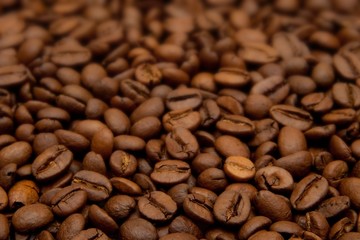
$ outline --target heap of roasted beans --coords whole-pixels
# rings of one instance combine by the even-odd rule
[[[134,240],[283,240],[360,240],[360,2],[356,0],[120,0],[0,0],[0,240],[104,240],[111,239]]]

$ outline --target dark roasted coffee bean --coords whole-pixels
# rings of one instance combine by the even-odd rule
[[[120,150],[116,150],[118,151],[113,152],[110,158],[110,160],[109,164],[112,171],[115,175],[121,177],[125,177],[130,176],[134,174],[138,165],[136,158],[132,155],[126,152]]]
[[[272,107],[271,106],[270,113],[271,117],[281,124],[286,126],[290,126],[298,129],[302,131],[309,129],[312,125],[313,123],[313,119],[311,115],[307,112],[303,110],[296,107],[285,105],[276,105]]]
[[[200,106],[202,102],[202,97],[200,93],[197,89],[191,88],[179,88],[177,89],[172,91],[167,95],[166,100],[166,106],[171,110],[179,110],[187,108],[191,108],[194,109]]]
[[[178,127],[182,127],[187,129],[191,131],[193,131],[197,129],[201,123],[201,117],[200,113],[196,111],[192,111],[191,109],[184,109],[186,110],[181,110],[173,111],[166,113],[163,117],[162,122],[164,127],[166,131],[171,131],[175,128]]]
[[[245,222],[248,217],[250,213],[251,206],[250,201],[247,195],[243,195],[237,192],[228,190],[218,196],[214,205],[213,209],[215,218],[220,222],[225,224],[234,225],[240,225]]]
[[[257,171],[255,176],[255,180],[259,188],[265,190],[270,190],[274,192],[280,193],[292,191],[294,184],[293,178],[289,172],[282,168],[274,166],[266,166],[268,167],[261,168]]]
[[[228,183],[225,172],[223,170],[215,168],[209,168],[200,173],[197,179],[197,184],[202,187],[210,190],[216,192],[222,191],[228,184]]]
[[[199,146],[197,141],[190,131],[186,129],[181,127],[178,127],[173,129],[170,133],[168,133],[165,139],[166,148],[170,155],[177,159],[186,160],[191,159],[197,154],[199,150]]]
[[[64,220],[60,226],[58,231],[56,235],[57,239],[63,240],[67,240],[71,239],[78,234],[84,229],[85,225],[85,219],[82,214],[76,213],[71,215]]]
[[[119,227],[112,217],[109,216],[105,210],[94,204],[90,206],[88,215],[89,219],[94,226],[101,230],[110,235],[116,232]]]
[[[196,221],[207,224],[213,224],[214,222],[214,218],[212,209],[214,203],[210,202],[205,196],[195,193],[191,194],[189,194],[185,199],[183,204],[183,208],[188,217]]]
[[[56,145],[47,149],[38,156],[34,161],[32,165],[32,172],[36,179],[40,181],[45,181],[56,178],[67,170],[70,166],[73,156],[72,152],[68,150],[65,146],[61,145]]]
[[[284,197],[280,195],[278,195],[266,190],[260,190],[256,195],[254,201],[255,206],[258,210],[260,214],[271,219],[272,221],[291,220],[292,216],[291,208],[287,198]]]
[[[141,218],[135,218],[133,219],[129,219],[123,223],[120,227],[119,236],[121,239],[128,240],[132,239],[141,240],[156,240],[158,237],[156,230],[156,228],[149,222]]]
[[[110,198],[109,198],[105,204],[104,209],[110,216],[116,220],[123,219],[124,219],[130,215],[130,214],[136,206],[136,202],[135,201],[132,197],[125,195],[116,195]]]
[[[52,197],[51,202],[53,212],[57,215],[63,217],[65,217],[77,212],[79,210],[86,204],[87,198],[87,193],[79,187],[75,186],[69,186],[64,188],[58,192]]]
[[[290,200],[291,204],[295,210],[306,210],[314,206],[322,200],[326,195],[328,191],[328,184],[327,180],[323,177],[319,175],[314,174],[310,174],[303,178],[295,187],[291,195]]]
[[[165,160],[155,164],[154,169],[150,176],[153,181],[160,184],[168,185],[172,185],[186,181],[190,176],[191,172],[190,166],[185,162],[176,160]]]
[[[279,76],[273,76],[268,78],[267,78],[253,86],[250,91],[251,94],[261,94],[267,97],[273,102],[276,104],[281,102],[288,96],[290,89],[289,83],[285,82],[285,81],[283,77]]]
[[[250,136],[254,134],[255,130],[255,126],[253,122],[249,119],[245,117],[238,115],[225,115],[218,121],[216,125],[217,129],[224,133],[233,135],[242,136]]]
[[[81,170],[75,174],[72,181],[72,185],[80,188],[86,191],[88,195],[88,199],[92,201],[100,201],[105,199],[109,197],[112,191],[112,187],[110,182],[108,178],[105,177],[105,176],[93,171]]]
[[[166,221],[173,217],[173,216],[177,210],[177,206],[175,202],[172,200],[170,196],[162,192],[158,191],[153,191],[144,196],[139,198],[138,203],[138,205],[140,213],[150,220],[154,221],[158,221],[161,222]]]
[[[14,214],[12,218],[12,224],[16,231],[21,232],[31,232],[38,229],[43,227],[53,221],[54,217],[50,209],[50,208],[43,204],[37,203],[29,205],[25,206],[24,206],[17,210]]]

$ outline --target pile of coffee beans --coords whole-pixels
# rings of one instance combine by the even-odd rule
[[[112,239],[135,240],[282,240],[360,240],[360,2],[356,0],[67,0],[0,0],[0,240],[105,240]]]

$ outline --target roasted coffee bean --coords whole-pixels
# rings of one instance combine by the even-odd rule
[[[249,119],[245,117],[238,115],[225,115],[218,121],[216,125],[217,129],[224,133],[233,135],[242,136],[250,136],[254,134],[255,130],[255,126],[253,122]]]
[[[215,140],[215,144],[214,144],[217,151],[222,155],[226,157],[235,156],[241,156],[247,158],[251,157],[250,156],[250,151],[247,145],[241,141],[239,139],[232,136],[226,135],[222,135]]]
[[[251,146],[258,146],[264,143],[273,139],[278,135],[279,131],[279,127],[278,123],[274,120],[269,118],[268,118],[263,119],[258,121],[255,121],[255,130],[254,137],[247,143]]]
[[[269,230],[277,232],[283,235],[284,236],[292,236],[301,235],[301,234],[304,230],[303,228],[296,223],[295,222],[287,221],[279,221],[274,223],[270,226]],[[291,239],[290,237],[289,239]]]
[[[52,211],[57,215],[63,217],[65,217],[77,212],[79,210],[86,204],[87,198],[87,192],[76,186],[69,186],[64,188],[58,192],[52,197],[51,201]]]
[[[170,133],[168,133],[165,139],[166,148],[170,155],[174,157],[175,158],[183,160],[191,159],[197,154],[199,150],[199,146],[197,141],[190,131],[186,129],[181,127],[178,127],[173,129]]]
[[[213,210],[213,204],[215,203],[210,202],[206,197],[197,193],[192,193],[194,194],[189,194],[185,199],[183,204],[183,208],[185,212],[189,217],[195,221],[198,221],[202,223],[209,224],[213,224],[214,222],[214,218],[212,208]]]
[[[309,129],[312,125],[313,123],[313,119],[311,115],[307,112],[303,110],[296,107],[285,105],[276,105],[272,107],[271,106],[270,113],[271,117],[281,124],[286,126],[290,126],[298,129],[302,131]]]
[[[85,225],[85,219],[82,214],[76,213],[71,215],[64,220],[60,226],[58,231],[56,235],[57,238],[61,240],[66,240],[71,239],[78,234],[84,229]]]
[[[244,45],[244,49],[239,51],[240,56],[247,62],[255,64],[264,64],[272,62],[274,62],[279,58],[279,54],[277,50],[274,48],[264,43],[248,42]]]
[[[246,221],[240,229],[238,235],[239,239],[242,240],[248,239],[250,236],[262,229],[265,229],[269,227],[272,222],[269,218],[262,216],[256,216]]]
[[[340,51],[333,57],[334,66],[338,73],[343,77],[347,79],[353,80],[359,77],[360,67],[360,63],[358,57],[353,52],[345,50],[340,49]]]
[[[214,80],[216,83],[225,87],[240,87],[244,86],[250,81],[250,77],[248,72],[244,70],[233,68],[225,67],[227,68],[221,68],[218,73],[217,72],[214,76]]]
[[[132,197],[125,195],[116,195],[108,199],[104,206],[104,210],[113,218],[116,220],[123,219],[129,216],[129,214],[133,211],[136,206],[136,202],[135,201]]]
[[[195,237],[200,238],[202,237],[202,233],[199,227],[192,221],[188,218],[182,215],[180,215],[173,220],[169,226],[169,232],[171,233],[175,233],[179,232],[188,233],[195,236]]]
[[[292,216],[291,208],[287,198],[284,197],[280,195],[275,194],[267,190],[260,190],[256,195],[254,201],[255,206],[258,210],[260,214],[271,219],[272,221],[291,220]]]
[[[64,66],[72,66],[85,64],[87,62],[91,59],[91,52],[86,48],[80,45],[77,41],[73,40],[67,40],[67,39],[57,43],[52,51],[51,56],[51,61],[56,64],[58,64]]]
[[[85,170],[81,170],[75,174],[72,181],[72,185],[76,187],[78,187],[86,191],[88,195],[88,199],[92,201],[100,201],[105,199],[109,197],[112,191],[112,187],[110,182],[109,179],[102,175],[96,172]]]
[[[312,212],[307,212],[305,216],[306,218],[306,230],[311,232],[315,234],[323,239],[327,237],[329,230],[329,224],[325,217],[320,212],[314,211],[310,211]]]
[[[213,209],[215,218],[222,223],[230,225],[240,225],[245,222],[248,217],[250,213],[251,206],[250,201],[247,195],[243,195],[237,192],[228,190],[219,195],[214,205]]]
[[[141,119],[145,117],[152,116],[157,117],[161,117],[164,112],[164,104],[161,98],[159,97],[153,97],[148,99],[142,103],[131,113],[130,118],[131,122],[136,122]]]
[[[290,91],[290,87],[288,83],[286,82],[285,81],[283,77],[279,76],[273,76],[268,78],[267,78],[253,86],[250,91],[250,94],[259,94],[263,95],[267,97],[273,102],[276,104],[282,102],[288,95]]]
[[[9,239],[10,233],[10,228],[7,217],[5,216],[6,215],[0,214],[0,239],[4,240]]]
[[[136,158],[132,155],[123,151],[119,150],[113,152],[110,158],[110,160],[109,164],[112,171],[115,175],[121,177],[125,177],[130,176],[134,174],[138,165]]]
[[[190,176],[191,172],[190,166],[186,162],[175,160],[165,160],[155,164],[154,169],[150,176],[153,181],[160,184],[168,185],[172,185],[186,181]]]
[[[280,193],[292,191],[294,184],[293,178],[289,172],[282,168],[274,166],[266,166],[268,167],[260,168],[257,172],[256,170],[255,180],[259,188],[265,190],[270,190],[274,192]]]
[[[0,87],[5,88],[7,88],[21,85],[28,81],[32,81],[33,77],[29,70],[26,66],[22,65],[11,65],[9,66],[4,66],[0,67],[0,77],[1,81]]]
[[[94,204],[90,206],[88,215],[89,219],[92,223],[95,226],[99,229],[110,235],[116,232],[119,227],[118,226],[114,219],[109,216],[105,210]]]
[[[166,100],[166,106],[171,110],[180,110],[188,108],[192,108],[193,109],[197,108],[201,105],[202,101],[202,97],[200,93],[197,89],[191,88],[179,88],[177,89],[172,91],[167,95]]]
[[[215,168],[209,168],[200,173],[197,179],[197,184],[202,187],[210,190],[216,192],[222,191],[228,184],[228,183],[225,172],[223,170]]]
[[[54,217],[50,209],[50,208],[43,204],[37,203],[29,205],[25,206],[24,206],[17,210],[14,214],[12,218],[12,223],[15,230],[22,233],[27,232],[31,232],[38,229],[43,227],[53,221]]]
[[[7,203],[7,199],[8,199],[8,203],[10,208],[15,209],[17,209],[23,206],[33,204],[38,202],[39,198],[40,189],[39,188],[33,181],[29,180],[21,180],[13,185],[8,192],[8,193],[3,203],[6,207]]]
[[[346,210],[350,207],[350,198],[347,196],[337,196],[335,197],[329,198],[320,203],[320,204],[317,210],[318,211],[327,218],[330,218],[335,216]]]
[[[159,191],[153,191],[144,196],[140,197],[138,201],[138,205],[140,213],[150,220],[154,221],[158,221],[161,222],[166,221],[173,217],[173,216],[177,210],[177,206],[175,202],[171,199],[171,197],[164,193]]]
[[[18,164],[16,165],[21,166],[25,164],[29,159],[32,153],[32,149],[29,143],[22,141],[18,141],[1,149],[0,152],[0,158],[1,160],[0,164],[0,168],[1,168],[8,164],[13,163]]]
[[[32,165],[32,172],[36,179],[40,181],[45,181],[56,178],[67,170],[70,166],[72,159],[73,161],[73,156],[72,152],[62,145],[55,145],[47,149],[38,156],[34,161]]]
[[[332,186],[337,187],[341,180],[347,176],[348,174],[348,166],[345,161],[339,160],[336,160],[329,162],[325,167],[323,171],[322,176],[326,178],[328,181],[330,186]]]
[[[305,96],[301,99],[301,103],[304,108],[308,111],[318,113],[324,113],[330,111],[333,106],[333,100],[330,94],[325,93],[321,92],[317,92],[315,93],[311,93]]]
[[[186,110],[181,110],[173,111],[166,113],[163,117],[162,122],[166,131],[171,131],[175,128],[178,127],[182,127],[187,129],[191,131],[193,131],[197,129],[201,123],[201,117],[200,113],[196,111],[192,111],[191,109],[184,109]]]
[[[110,181],[114,188],[121,192],[125,194],[134,195],[140,195],[142,191],[140,187],[134,182],[125,178],[117,177],[113,177],[115,178],[111,178]]]
[[[143,139],[149,139],[158,135],[162,128],[161,123],[161,122],[157,117],[149,116],[150,117],[145,117],[134,123],[130,129],[130,134],[139,137]]]
[[[108,127],[111,129],[115,136],[117,135],[124,134],[128,133],[130,129],[130,121],[126,114],[121,111],[121,110],[113,108],[110,108],[104,112],[104,119]]]
[[[295,187],[291,195],[290,200],[292,206],[297,210],[306,210],[312,207],[321,201],[326,195],[328,191],[328,184],[327,180],[323,177],[319,175],[315,174],[310,174],[303,178]]]
[[[133,218],[135,219],[130,219],[126,221],[120,226],[119,237],[121,237],[121,239],[128,240],[132,239],[143,240],[156,240],[158,237],[156,230],[156,228],[149,222],[141,218]]]
[[[230,156],[225,160],[223,169],[224,169],[225,174],[230,178],[236,181],[247,181],[251,179],[255,176],[255,167],[252,161],[246,158],[239,156]]]
[[[108,240],[109,238],[105,233],[100,230],[96,228],[88,228],[90,229],[79,231],[81,232],[74,237],[72,238],[75,240],[80,240],[84,239],[89,240],[89,239],[102,240]]]
[[[332,88],[332,93],[335,103],[342,107],[347,108],[358,108],[360,105],[360,88],[357,86],[353,84],[349,83],[342,83],[338,82],[340,83],[335,83]]]
[[[273,231],[270,231],[262,230],[258,232],[249,237],[249,240],[253,240],[268,239],[281,240],[285,239],[278,233]]]
[[[303,151],[307,150],[307,143],[304,135],[301,131],[296,128],[287,126],[284,126],[280,131],[278,137],[278,145],[281,156],[286,156],[296,152]]]
[[[351,202],[355,207],[359,207],[360,205],[360,196],[357,191],[354,191],[358,185],[359,184],[360,184],[359,178],[353,177],[348,177],[350,178],[346,178],[341,181],[339,186],[339,190],[341,194],[349,197]]]

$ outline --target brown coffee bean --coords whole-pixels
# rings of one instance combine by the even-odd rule
[[[262,230],[258,232],[249,237],[249,240],[253,240],[268,239],[281,240],[285,239],[278,233],[273,231],[270,231]]]
[[[223,168],[226,175],[230,178],[236,181],[247,181],[251,179],[255,176],[255,167],[252,161],[246,158],[239,156],[229,156],[225,161],[224,166]]]
[[[85,239],[87,240],[91,239],[100,240],[108,240],[109,238],[107,235],[100,230],[96,228],[88,228],[90,229],[79,231],[81,232],[74,237],[72,238],[75,240],[81,240]]]
[[[77,133],[67,130],[59,129],[54,132],[58,140],[59,144],[63,145],[72,151],[82,151],[86,150],[89,146],[90,145],[90,141],[83,136]]]
[[[134,199],[132,197],[125,195],[116,195],[110,198],[109,198],[104,207],[104,209],[110,216],[116,220],[123,219],[127,218],[134,209],[136,207],[136,203]]]
[[[296,128],[287,126],[284,126],[280,131],[278,137],[278,145],[281,156],[286,156],[296,152],[303,151],[307,150],[307,143],[304,135],[301,131]]]
[[[6,88],[10,87],[17,86],[24,84],[25,82],[33,80],[33,77],[28,68],[27,68],[23,65],[11,65],[9,66],[4,66],[0,67],[0,80],[1,84],[0,85],[1,88]]]
[[[163,115],[164,111],[164,104],[161,98],[159,97],[153,97],[148,99],[142,103],[135,109],[131,112],[130,119],[132,122],[136,122],[141,119],[145,117],[153,116],[156,117],[160,117]]]
[[[250,94],[261,94],[268,97],[272,102],[276,104],[279,103],[285,99],[288,95],[290,90],[290,86],[289,85],[282,76],[272,76],[261,81],[253,86],[250,91]]]
[[[309,129],[312,125],[313,123],[313,119],[311,115],[307,112],[296,107],[285,105],[276,105],[272,107],[271,106],[270,113],[271,117],[281,124],[286,126],[290,126],[298,129],[302,131],[305,130]]]
[[[199,151],[199,147],[198,143],[196,139],[189,130],[186,129],[181,127],[178,127],[173,129],[170,133],[168,133],[165,139],[166,148],[170,155],[177,159],[184,160],[192,159],[198,152]]]
[[[249,237],[257,232],[262,229],[269,227],[272,222],[269,218],[262,216],[256,216],[246,221],[242,227],[240,228],[238,236],[240,240],[244,240],[249,238]]]
[[[120,82],[119,85],[120,92],[126,97],[127,97],[132,100],[136,103],[141,103],[148,99],[150,94],[150,90],[143,84],[139,82],[129,79],[125,79]]]
[[[244,44],[244,49],[239,52],[240,56],[247,62],[255,64],[264,64],[272,62],[274,62],[280,57],[278,51],[274,48],[264,43],[248,42]]]
[[[225,173],[221,170],[216,168],[209,168],[200,173],[197,179],[197,184],[202,187],[208,189],[212,191],[217,192],[224,190],[225,188],[228,184]]]
[[[38,229],[43,227],[53,221],[54,217],[50,209],[50,208],[43,204],[37,203],[29,205],[25,206],[24,206],[17,210],[14,214],[12,218],[12,223],[15,230],[22,233],[27,232],[31,232]]]
[[[150,116],[149,117],[145,117],[141,119],[136,122],[131,126],[130,131],[131,135],[133,135],[139,137],[143,139],[148,139],[154,137],[159,134],[162,128],[160,120],[156,117]]]
[[[285,236],[290,236],[288,235],[297,236],[301,236],[301,234],[304,230],[303,228],[296,223],[295,222],[287,221],[279,221],[274,223],[270,226],[269,230],[278,232],[279,233]],[[291,237],[290,239],[292,239]]]
[[[74,213],[75,213],[85,206],[87,199],[87,193],[79,187],[77,186],[68,186],[62,189],[53,196],[51,200],[52,211],[57,215],[61,217],[66,217]]]
[[[113,218],[109,216],[105,210],[94,204],[90,206],[89,210],[88,217],[92,224],[109,235],[115,233],[119,227],[118,227],[117,223],[113,220]]]
[[[143,240],[156,240],[158,237],[156,230],[156,228],[149,222],[141,218],[136,218],[132,219],[129,219],[123,223],[120,227],[119,237],[121,237],[121,239],[128,240],[132,239]]]
[[[347,108],[358,108],[360,105],[360,88],[353,84],[349,83],[342,83],[338,82],[340,83],[335,83],[332,87],[332,93],[335,103],[342,107]]]
[[[306,230],[311,232],[322,238],[322,239],[327,237],[329,230],[330,227],[329,224],[324,216],[320,213],[316,211],[310,211],[312,212],[307,212],[305,217],[307,222],[306,225],[307,225]]]
[[[274,120],[269,118],[268,118],[263,119],[258,121],[255,121],[255,133],[253,138],[248,142],[249,146],[258,146],[264,143],[273,139],[278,135],[279,131],[279,127],[278,123]]]
[[[272,221],[291,220],[292,216],[290,204],[288,201],[288,199],[280,195],[278,195],[266,190],[260,190],[256,195],[254,201],[255,206],[258,210],[260,214],[271,219]]]
[[[197,129],[201,123],[201,117],[200,113],[196,111],[192,111],[191,109],[185,109],[183,110],[171,111],[167,113],[163,116],[162,122],[164,127],[166,131],[171,131],[175,128],[178,127],[182,127],[187,129],[191,131],[193,131]]]
[[[247,158],[251,157],[250,156],[250,151],[247,145],[241,141],[239,139],[232,136],[226,135],[222,135],[215,140],[215,147],[218,152],[222,155],[226,157],[235,156],[241,156]]]
[[[273,192],[278,193],[288,192],[292,190],[294,186],[294,183],[293,178],[289,172],[282,168],[274,166],[267,166],[256,171],[255,180],[259,188],[264,190],[268,190]]]
[[[175,233],[179,232],[188,233],[195,236],[195,237],[200,238],[202,237],[202,233],[199,227],[192,221],[188,218],[182,215],[180,215],[173,220],[169,226],[169,232],[171,233]]]
[[[8,203],[10,208],[13,209],[17,209],[23,206],[33,204],[37,202],[38,203],[40,190],[36,183],[30,180],[21,180],[13,185],[8,192],[6,199],[6,201],[8,197]],[[6,202],[5,206],[6,204],[7,206],[7,200]]]
[[[339,137],[335,135],[333,135],[330,140],[329,145],[330,152],[333,156],[333,157],[337,159],[341,159],[348,163],[352,163],[356,161],[352,155],[352,153],[350,147]]]
[[[97,120],[80,120],[82,121],[75,122],[72,126],[70,130],[71,130],[85,137],[89,140],[91,140],[94,134],[99,131],[106,127],[107,126],[103,123]]]
[[[154,169],[150,176],[153,181],[160,184],[168,185],[172,185],[180,183],[185,181],[189,178],[191,174],[191,170],[189,165],[185,162],[176,160],[165,160],[155,164]]]
[[[269,97],[266,96],[261,94],[250,94],[247,98],[244,104],[244,110],[247,116],[251,117],[253,119],[260,119],[264,118],[268,115],[269,111],[269,110],[273,104]]]
[[[78,234],[84,229],[85,225],[85,219],[82,214],[76,213],[67,217],[61,224],[56,235],[57,239],[63,240],[67,240],[71,239]]]
[[[51,57],[51,61],[56,64],[58,64],[64,66],[70,66],[81,65],[87,63],[91,58],[91,52],[86,48],[80,45],[77,41],[73,40],[65,40],[58,42],[55,46],[52,51]]]
[[[353,80],[357,78],[358,78],[360,69],[360,64],[359,60],[356,55],[352,52],[347,50],[344,50],[340,49],[340,51],[333,57],[334,66],[338,73],[343,77],[347,79]],[[342,48],[348,47],[352,47],[353,46],[348,46],[352,44],[353,43],[350,43],[346,46]]]
[[[162,76],[162,74],[161,72],[156,65],[152,65],[147,63],[145,63],[137,66],[135,70],[135,74],[136,80],[148,86],[152,86],[160,84]]]
[[[114,137],[112,132],[109,128],[104,128],[93,135],[93,137],[91,141],[91,151],[92,151],[101,155],[104,159],[108,159],[112,153],[114,141]]]
[[[324,217],[329,218],[333,217],[345,211],[350,208],[350,198],[347,196],[337,196],[335,197],[329,198],[321,202],[317,210],[318,211],[324,216]]]
[[[126,177],[130,176],[134,174],[137,168],[138,164],[136,158],[132,155],[123,151],[119,150],[117,150],[111,154],[110,160],[109,164],[112,171],[116,176],[122,177]]]
[[[344,178],[340,183],[339,188],[341,195],[344,195],[349,197],[351,202],[355,207],[359,207],[360,206],[360,202],[359,200],[360,198],[356,190],[355,192],[354,190],[360,182],[358,178],[354,177]]]
[[[171,110],[179,110],[183,109],[190,108],[194,109],[200,106],[202,102],[202,97],[200,93],[197,89],[191,88],[179,88],[177,89],[172,91],[167,95],[166,100],[166,106]]]
[[[72,152],[62,145],[55,145],[47,149],[38,156],[34,161],[32,165],[32,172],[35,177],[38,181],[45,181],[50,180],[56,178],[65,172],[70,166],[72,159],[73,161],[73,156]]]
[[[8,164],[13,163],[18,164],[16,165],[21,166],[25,164],[29,159],[32,153],[32,149],[29,143],[22,141],[18,141],[1,149],[0,152],[0,158],[1,160],[0,164],[0,168],[1,168]]]
[[[104,114],[104,119],[108,127],[111,129],[115,136],[118,135],[122,134],[126,134],[130,129],[130,121],[126,114],[121,111],[121,110],[113,108],[109,108],[111,109],[106,110]]]
[[[214,217],[212,212],[213,204],[215,203],[210,202],[205,196],[195,193],[191,194],[189,194],[185,199],[183,204],[183,208],[188,217],[194,220],[194,221],[198,221],[202,223],[211,224],[215,223],[214,222]]]
[[[78,187],[86,191],[88,195],[88,199],[92,201],[101,201],[109,197],[112,191],[112,187],[110,182],[109,179],[102,175],[96,172],[85,170],[81,170],[76,173],[73,177],[72,184],[73,186]]]
[[[175,202],[171,199],[171,197],[164,193],[159,191],[154,191],[144,196],[139,198],[138,203],[139,210],[141,214],[142,214],[147,218],[153,221],[157,221],[162,222],[168,220],[173,217],[173,216],[177,210],[177,206]]]
[[[348,124],[354,121],[354,120],[356,116],[355,110],[350,108],[345,108],[343,109],[337,109],[333,110],[326,114],[322,116],[322,121],[326,124],[334,124],[339,125]]]
[[[234,191],[225,191],[219,195],[215,202],[213,210],[215,218],[222,223],[232,225],[239,225],[245,222],[249,215],[251,206],[250,201],[247,195],[243,195],[238,193]]]
[[[255,130],[255,126],[253,122],[249,119],[245,117],[238,115],[225,115],[218,121],[216,125],[217,129],[224,133],[233,135],[242,136],[250,136],[254,134]]]
[[[216,83],[221,85],[225,87],[240,87],[245,86],[248,82],[249,84],[250,78],[249,74],[247,71],[235,68],[225,67],[227,68],[221,68],[219,72],[214,75],[214,80]]]
[[[115,178],[111,178],[110,181],[113,187],[117,189],[120,193],[128,194],[129,195],[138,195],[142,193],[142,191],[139,185],[134,182],[129,180],[125,178],[117,177],[113,177]]]
[[[4,240],[9,239],[10,233],[10,228],[7,217],[5,216],[6,215],[0,214],[0,239]]]
[[[305,210],[310,208],[314,206],[318,203],[324,198],[328,191],[328,184],[327,180],[323,177],[319,175],[315,174],[310,174],[303,178],[295,187],[291,195],[290,200],[292,206],[297,210]]]

